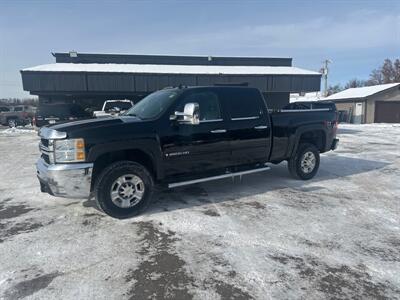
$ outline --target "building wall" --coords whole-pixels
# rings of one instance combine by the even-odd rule
[[[347,121],[352,122],[353,117],[352,116],[354,112],[355,108],[355,102],[338,102],[340,103],[335,103],[338,111],[346,111],[350,119]]]
[[[338,102],[335,103],[338,111],[339,110],[351,112],[352,116],[352,121],[353,123],[356,107],[356,103],[363,103],[363,111],[361,119],[363,123],[375,123],[375,101],[400,101],[400,88],[396,89],[382,92],[364,99],[365,98],[359,99],[352,99],[348,101]]]

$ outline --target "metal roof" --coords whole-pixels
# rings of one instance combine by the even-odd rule
[[[117,73],[131,73],[154,74],[202,74],[206,75],[210,74],[239,75],[320,75],[320,73],[295,67],[281,66],[226,66],[204,65],[166,65],[144,64],[98,64],[92,63],[88,64],[78,63],[56,63],[54,64],[49,64],[23,69],[22,71],[62,72],[89,72],[106,73],[110,72]]]
[[[57,63],[105,63],[128,64],[145,64],[168,65],[209,65],[232,66],[292,66],[292,58],[266,57],[235,57],[215,56],[211,56],[163,55],[151,55],[129,54],[114,54],[92,53],[84,53],[71,52],[67,53],[53,53]]]
[[[371,96],[377,93],[385,91],[385,90],[393,88],[397,86],[400,86],[400,83],[391,83],[389,84],[385,84],[370,86],[355,88],[350,88],[332,95],[323,99],[324,100],[337,100],[352,99],[367,98],[365,97]]]

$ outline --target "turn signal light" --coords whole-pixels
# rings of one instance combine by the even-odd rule
[[[80,152],[76,152],[76,160],[82,161],[85,160],[85,152],[83,151],[78,151]]]
[[[76,142],[76,149],[81,150],[85,148],[84,141],[83,139],[77,139]]]

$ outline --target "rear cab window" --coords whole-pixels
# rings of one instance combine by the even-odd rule
[[[232,88],[226,89],[223,93],[224,105],[227,109],[229,116],[230,120],[233,121],[252,120],[261,118],[264,114],[266,108],[264,102],[261,97],[260,93],[255,89],[247,89]]]

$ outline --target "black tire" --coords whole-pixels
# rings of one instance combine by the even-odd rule
[[[17,127],[18,123],[18,120],[13,118],[11,118],[7,120],[7,123],[10,128],[12,128]]]
[[[145,167],[135,162],[129,161],[119,161],[110,165],[103,170],[96,181],[94,189],[95,198],[98,208],[108,215],[115,218],[122,219],[129,218],[137,215],[144,211],[148,206],[151,200],[154,185],[152,176]],[[144,184],[144,193],[140,201],[134,206],[127,208],[122,208],[113,203],[111,196],[111,192],[112,186],[116,179],[126,174],[132,174],[140,178]]]
[[[297,150],[288,161],[288,168],[290,173],[294,178],[304,180],[308,180],[314,177],[318,171],[320,162],[320,154],[318,150],[315,145],[307,143],[303,143],[299,145]],[[306,154],[311,152],[315,158],[315,163],[313,169],[307,173],[302,166],[302,162]]]

